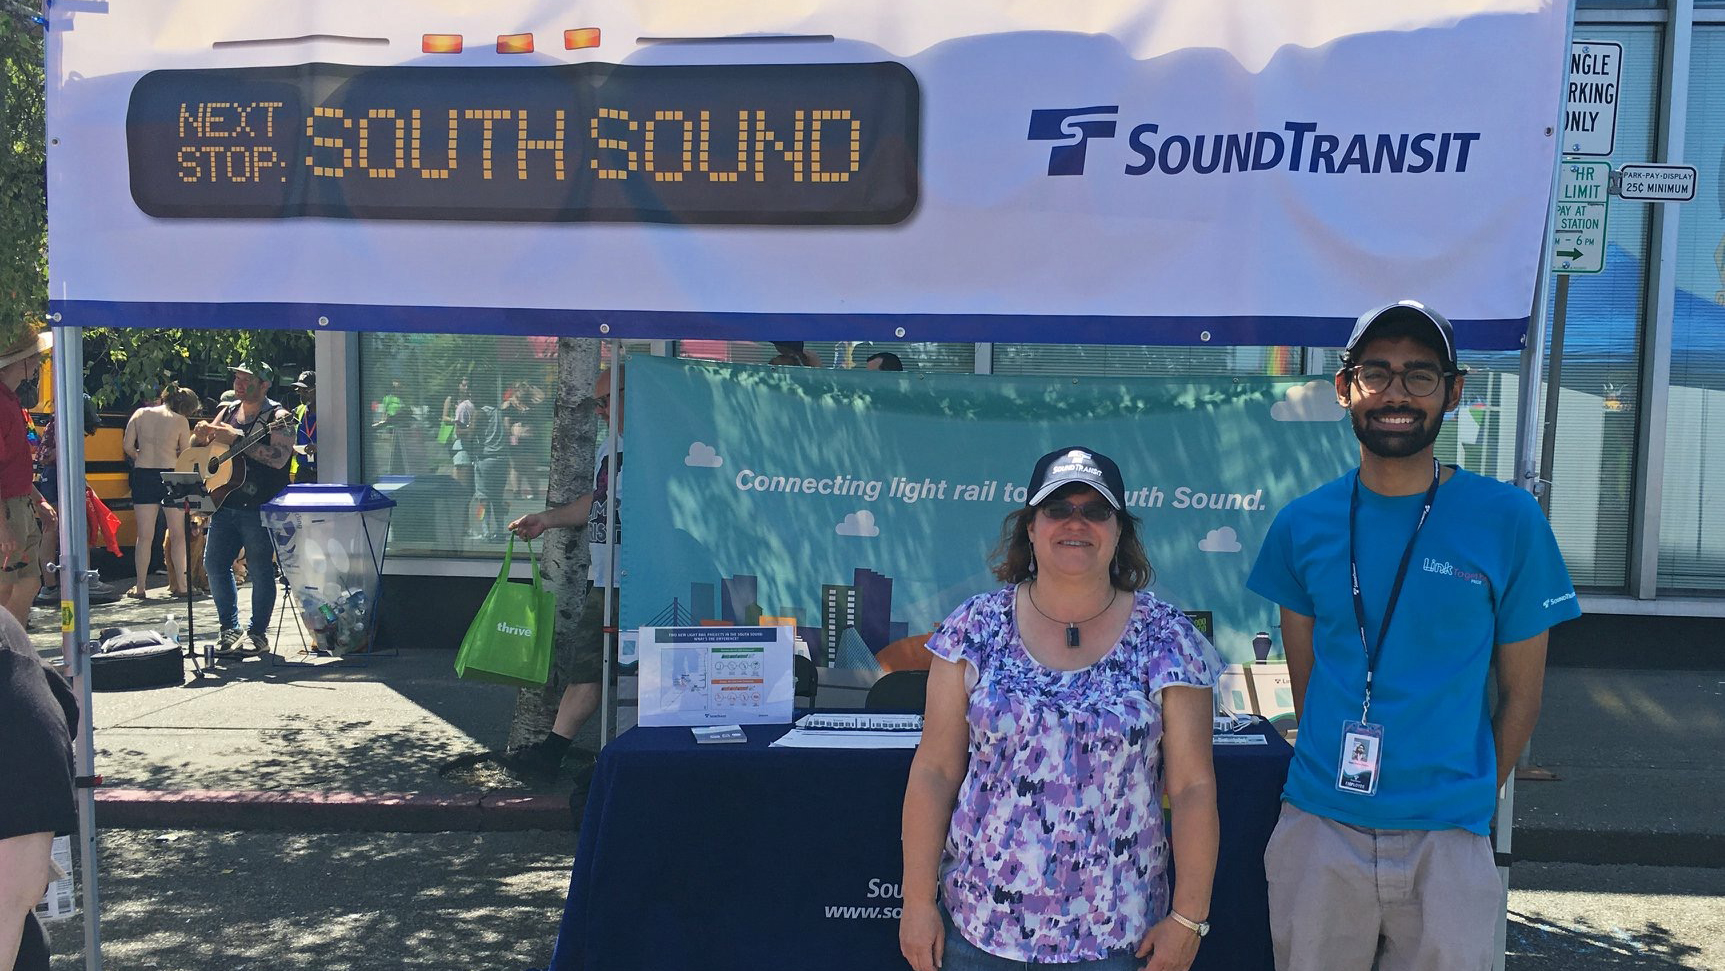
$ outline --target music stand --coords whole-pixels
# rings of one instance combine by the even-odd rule
[[[186,655],[193,660],[194,676],[199,677],[214,664],[214,644],[205,644],[201,668],[195,646],[193,608],[195,592],[192,585],[191,538],[192,512],[214,513],[216,506],[205,490],[203,476],[197,472],[163,471],[161,477],[166,489],[163,503],[183,510],[187,553],[183,580],[186,600],[186,630],[185,635]]]

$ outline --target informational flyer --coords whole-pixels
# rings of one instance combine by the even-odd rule
[[[790,722],[794,695],[792,628],[784,627],[697,626],[697,627],[640,627],[637,647],[640,669],[639,725],[648,726],[692,726],[718,724],[781,724]]]

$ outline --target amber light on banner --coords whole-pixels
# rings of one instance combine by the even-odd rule
[[[461,34],[424,34],[422,40],[422,52],[429,54],[458,54],[462,52],[463,46],[463,39]]]
[[[505,35],[498,35],[496,47],[497,53],[508,54],[533,53],[534,49],[533,35],[529,33]]]
[[[581,28],[581,29],[564,30],[564,37],[565,49],[570,50],[593,48],[600,46],[600,28]]]

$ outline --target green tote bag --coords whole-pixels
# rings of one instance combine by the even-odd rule
[[[553,651],[553,621],[555,614],[555,593],[543,588],[540,570],[529,540],[528,551],[532,568],[532,584],[509,582],[515,539],[512,534],[504,556],[501,571],[463,639],[454,666],[460,678],[527,687],[542,687],[549,678]]]

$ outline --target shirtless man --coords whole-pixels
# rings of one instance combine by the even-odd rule
[[[157,404],[138,409],[129,419],[123,438],[123,450],[134,466],[129,474],[130,493],[135,519],[134,555],[136,582],[128,595],[147,600],[148,574],[154,547],[156,519],[167,493],[161,474],[174,468],[180,454],[190,446],[191,428],[189,418],[201,407],[197,394],[172,382],[163,389]],[[183,596],[186,573],[185,512],[170,505],[164,513],[168,535],[168,585],[172,596]]]

